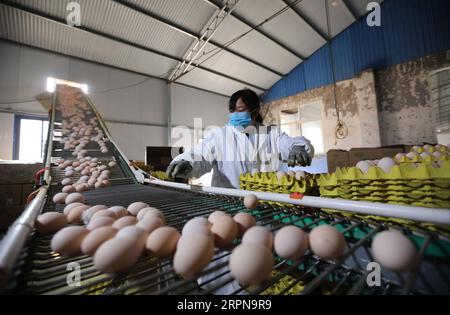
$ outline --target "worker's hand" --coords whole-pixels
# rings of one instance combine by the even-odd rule
[[[312,161],[312,158],[307,149],[305,146],[294,146],[289,154],[288,161],[288,165],[289,167],[298,166],[310,166]]]
[[[184,160],[179,160],[181,161],[176,161],[171,163],[167,169],[166,173],[167,177],[171,178],[180,177],[185,177],[191,172],[192,168],[191,164],[188,162]]]

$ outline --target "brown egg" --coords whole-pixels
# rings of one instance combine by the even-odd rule
[[[162,212],[158,209],[151,207],[147,207],[142,209],[138,212],[138,213],[136,217],[138,221],[142,220],[147,214],[158,217],[164,222],[164,216]]]
[[[182,230],[182,234],[183,236],[191,233],[197,233],[202,234],[208,237],[212,237],[213,235],[211,231],[211,224],[208,220],[208,219],[202,217],[198,217],[192,219],[185,224]]]
[[[146,242],[146,248],[154,255],[160,258],[167,257],[171,255],[175,252],[178,241],[180,238],[180,234],[175,228],[171,227],[160,227],[152,232],[149,236]]]
[[[254,217],[250,214],[244,212],[240,212],[233,217],[233,219],[236,223],[238,228],[238,236],[243,236],[244,233],[250,228],[256,225],[256,221]]]
[[[120,238],[125,237],[132,238],[138,241],[139,245],[143,247],[148,237],[149,233],[142,229],[136,226],[128,226],[119,230],[116,236],[116,238]]]
[[[71,204],[66,206],[63,211],[64,215],[66,215],[67,216],[71,209],[74,209],[76,207],[85,205],[82,203],[73,203]]]
[[[114,207],[110,207],[109,210],[113,211],[116,215],[117,218],[120,218],[126,216],[128,214],[127,209],[121,206],[112,206]]]
[[[245,197],[243,202],[245,207],[252,210],[256,208],[257,207],[259,202],[257,196],[253,194],[250,194]]]
[[[220,248],[225,247],[231,245],[236,238],[238,234],[238,228],[236,222],[231,217],[227,215],[228,216],[221,216],[215,220],[211,228],[211,232],[213,233],[215,241],[215,245]]]
[[[274,266],[274,260],[271,251],[267,249],[267,247],[257,244],[251,243],[253,244],[242,244],[235,248],[230,256],[229,265],[231,275],[239,282],[246,285],[256,285],[262,283],[270,274]]]
[[[271,231],[267,228],[262,226],[254,226],[246,231],[243,236],[242,240],[242,244],[258,244],[262,245],[266,247],[271,251],[273,247],[273,235]]]
[[[118,231],[110,226],[104,226],[98,228],[91,232],[86,236],[81,244],[81,250],[85,255],[93,256],[98,248],[105,242],[115,237]]]
[[[85,198],[82,194],[78,193],[71,193],[66,197],[65,202],[67,205],[73,203],[77,202],[84,203],[85,203]]]
[[[64,178],[61,182],[62,185],[64,186],[69,185],[73,183],[72,180],[73,179],[68,178]]]
[[[79,226],[71,226],[62,229],[56,233],[53,237],[51,241],[51,247],[53,251],[58,253],[64,256],[72,256],[81,253],[81,244],[82,242],[89,232],[88,230],[83,227]]]
[[[184,235],[179,239],[173,261],[173,267],[176,273],[186,277],[193,276],[197,274],[211,262],[214,254],[214,246],[211,238],[201,234],[191,233],[193,234]]]
[[[115,223],[114,221],[113,227],[119,230],[125,228],[123,227],[134,225],[138,222],[136,218],[133,216],[124,216],[116,221]]]
[[[110,217],[115,220],[116,218],[116,214],[112,211],[107,209],[103,209],[103,210],[96,211],[96,212],[92,214],[91,219],[92,220],[96,218],[103,217],[105,216]]]
[[[135,202],[131,204],[130,204],[127,209],[130,214],[134,216],[138,216],[137,215],[141,209],[149,207],[149,205],[143,202]]]
[[[57,212],[48,212],[39,216],[36,220],[34,226],[38,234],[44,235],[51,234],[55,233],[61,229],[67,224],[67,220],[64,214]]]
[[[75,192],[75,189],[73,185],[67,185],[63,187],[62,191],[63,193],[67,193],[67,194]]]
[[[89,190],[89,186],[85,183],[79,183],[81,184],[77,184],[75,187],[75,190],[78,192],[83,192]]]
[[[413,267],[417,257],[417,251],[412,241],[400,232],[394,231],[383,231],[385,232],[378,233],[373,240],[372,245],[373,258],[384,267],[393,271],[402,272],[410,270]]]
[[[115,221],[113,218],[106,216],[101,216],[103,217],[98,217],[94,219],[91,219],[87,227],[87,229],[92,230],[90,231],[97,229],[101,227],[107,226],[111,226],[113,225]]]
[[[67,193],[59,193],[55,194],[53,198],[53,202],[56,204],[64,204],[66,199],[67,199],[68,195]]]
[[[296,260],[303,256],[308,248],[308,244],[306,236],[307,234],[303,232],[303,230],[295,226],[292,225],[284,227],[277,232],[274,239],[274,248],[277,255],[284,259],[289,259]]]
[[[339,257],[343,252],[345,248],[345,241],[344,237],[335,227],[328,225],[320,225],[312,230],[309,236],[310,247],[313,253],[319,257],[323,259],[335,259]]]
[[[209,215],[208,220],[212,225],[216,220],[222,216],[230,216],[227,213],[223,211],[218,210],[216,211],[215,211]]]
[[[125,271],[133,267],[133,266],[138,260],[142,253],[143,249],[135,239],[127,237],[123,237],[119,238],[115,237],[102,244],[97,250],[94,255],[94,267],[98,270],[105,273],[115,273]]]
[[[146,216],[146,217],[137,223],[136,226],[148,232],[149,233],[151,233],[156,229],[160,227],[164,226],[164,224],[162,220],[158,217],[154,216]]]
[[[67,216],[67,221],[72,224],[77,224],[82,223],[82,218],[83,212],[89,208],[89,206],[83,206],[85,205],[77,207],[76,207],[70,210]]]

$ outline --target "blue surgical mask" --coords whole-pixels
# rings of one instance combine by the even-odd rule
[[[232,126],[237,127],[241,127],[245,128],[252,124],[252,121],[250,112],[235,112],[229,114],[229,124]]]

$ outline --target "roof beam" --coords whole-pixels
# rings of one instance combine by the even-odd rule
[[[81,26],[82,27],[76,27],[75,29],[106,38],[111,40],[117,42],[152,53],[175,61],[181,62],[184,60],[178,57],[137,44],[124,39],[119,38],[102,32],[85,27]],[[69,27],[65,20],[55,17],[49,15],[45,13],[25,7],[19,4],[8,2],[10,1],[5,1],[1,4],[20,10],[39,17],[47,19],[55,23],[64,25],[65,27]],[[258,86],[251,83],[240,80],[214,70],[203,67],[204,66],[194,64],[200,69],[231,80],[239,83],[244,85],[248,87],[251,87],[264,91],[267,89]]]
[[[354,9],[353,8],[347,1],[348,0],[342,0],[343,5],[350,13],[355,21],[357,21],[358,20],[358,16]]]
[[[302,55],[290,48],[285,45],[275,38],[260,29],[255,29],[255,31],[259,33],[271,41],[290,53],[298,58],[302,61],[306,59],[306,57]],[[254,29],[255,26],[253,25],[247,20],[243,17],[238,14],[235,11],[231,13],[231,15],[241,22],[245,24],[249,27],[253,29]],[[220,9],[220,5],[217,2],[217,0],[202,0],[205,2],[213,6],[218,9]]]
[[[180,32],[193,39],[197,39],[200,38],[200,35],[195,33],[180,25],[152,12],[143,9],[133,4],[123,0],[111,0],[130,9],[138,12],[156,20],[166,25],[179,32]],[[211,44],[227,52],[245,60],[274,74],[281,77],[284,75],[271,67],[260,63],[235,51],[216,42],[210,39]]]
[[[298,17],[304,22],[316,33],[324,40],[327,42],[330,40],[326,34],[325,34],[316,27],[311,20],[304,15],[299,9],[294,6],[287,0],[281,0],[285,5],[289,6],[290,9],[294,12],[295,12]]]
[[[27,47],[33,49],[39,50],[65,57],[98,65],[103,66],[117,70],[123,71],[148,78],[150,78],[168,83],[167,79],[155,76],[150,74],[132,70],[105,63],[95,61],[75,56],[66,54],[59,52],[39,47],[31,46],[31,45],[7,39],[0,38],[0,42],[2,41],[18,45]],[[227,97],[227,98],[231,95],[221,94],[221,93],[186,84],[178,82],[173,84],[176,84],[184,86],[204,92],[210,93],[218,96]]]

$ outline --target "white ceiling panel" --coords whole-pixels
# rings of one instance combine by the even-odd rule
[[[279,72],[286,74],[302,61],[300,59],[277,44],[270,40],[265,36],[255,31],[253,31],[235,42],[230,46],[232,49],[249,58],[257,61],[263,64],[271,65],[271,67]],[[228,16],[223,22],[221,26],[215,34],[214,39],[221,44],[224,45],[251,29],[249,27],[232,16]]]
[[[200,59],[197,61],[205,67],[244,81],[253,83],[258,86],[262,87],[266,89],[270,88],[274,83],[278,81],[281,77],[265,69],[251,63],[242,58],[223,50],[219,52],[219,49],[215,46],[208,44],[205,50],[206,54]]]
[[[153,13],[163,17],[196,33],[200,33],[205,25],[216,10],[214,8],[203,1],[193,0],[148,0],[125,0],[125,2],[132,4],[142,9]]]
[[[175,61],[162,56],[93,34],[39,17],[35,15],[0,4],[0,20],[1,22],[0,37],[6,39],[28,45],[72,56],[122,68],[142,72],[154,76],[158,76],[165,70],[175,66]]]
[[[270,21],[264,24],[261,28],[266,33],[272,37],[278,39],[282,44],[296,52],[300,55],[306,57],[310,55],[324,44],[325,40],[316,32],[299,16],[281,0],[259,0],[257,7],[254,0],[240,0],[235,10],[239,15],[244,17],[254,25],[258,25],[263,22],[269,17],[285,9],[285,11]]]
[[[142,46],[158,51],[164,52],[170,55],[180,57],[184,54],[193,39],[177,31],[165,24],[110,0],[78,0],[81,10],[81,26],[112,36],[135,43]],[[66,7],[70,0],[12,0],[11,3],[16,3],[28,8],[47,14],[51,16],[65,21],[68,13]]]
[[[248,88],[253,90],[260,95],[263,91],[245,85],[235,81],[200,69],[196,69],[188,73],[181,78],[177,82],[183,83],[189,85],[198,87],[206,90],[215,92],[221,94],[227,95],[231,95],[235,92],[241,89]]]

